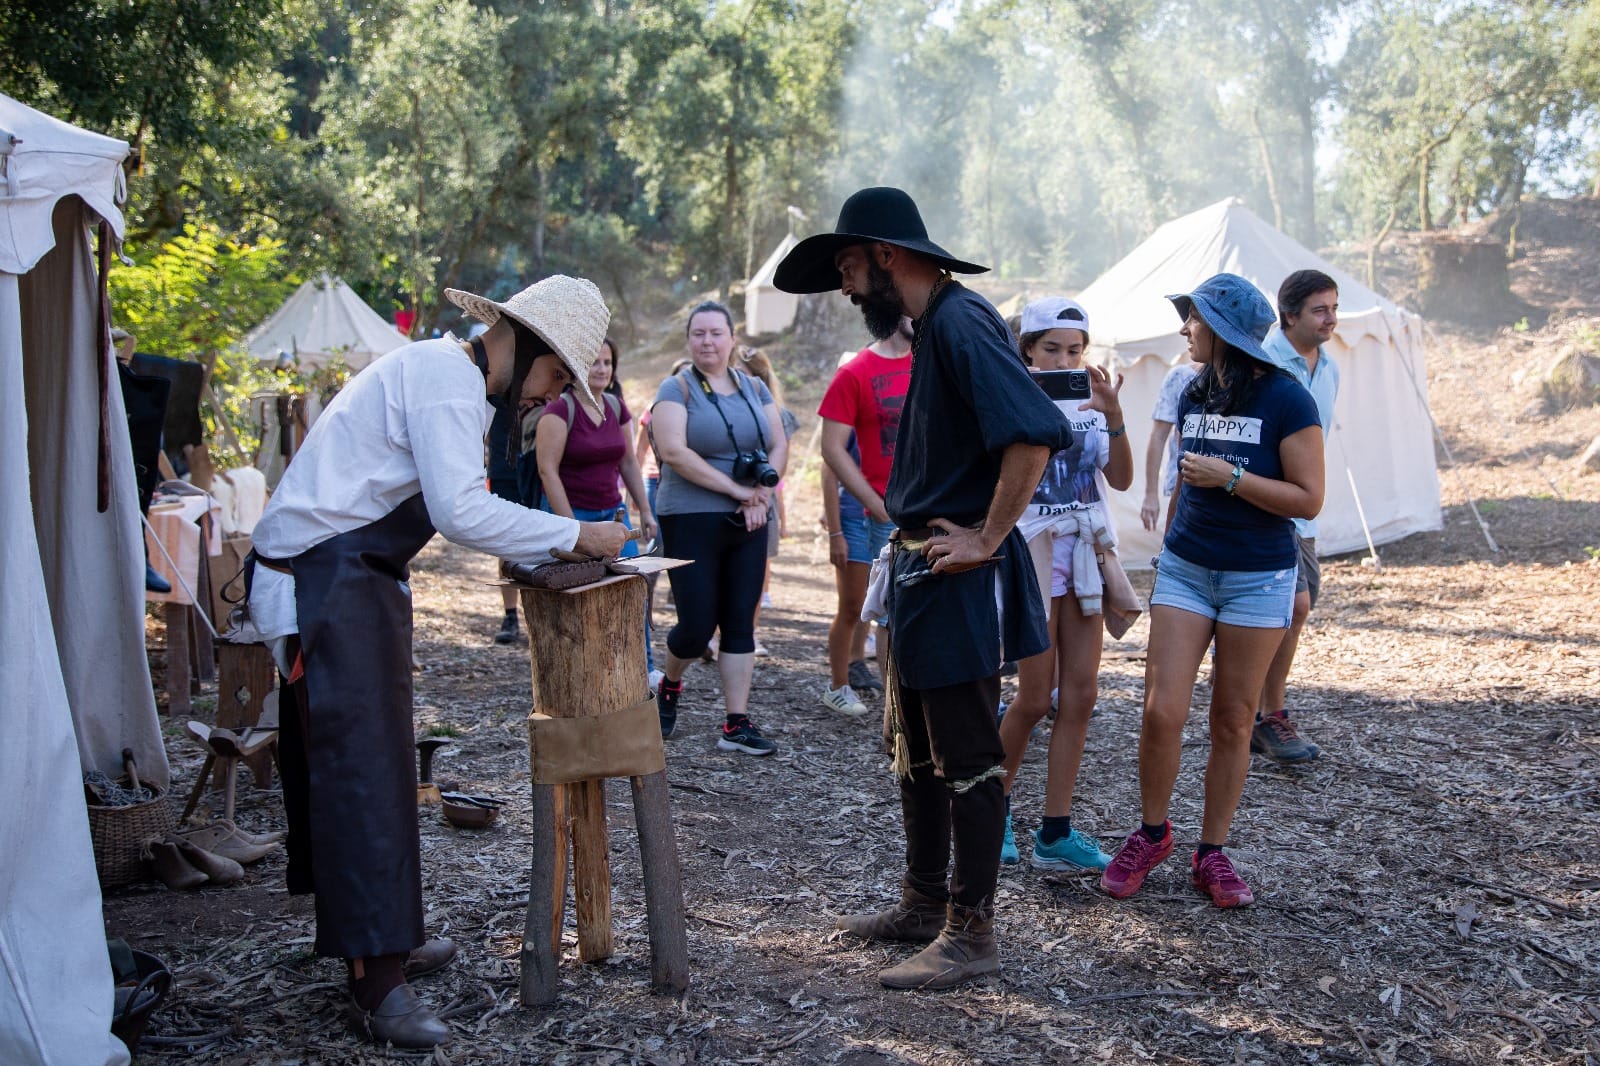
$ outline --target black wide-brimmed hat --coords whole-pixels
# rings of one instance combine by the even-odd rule
[[[796,244],[777,267],[774,277],[776,287],[789,293],[802,294],[839,290],[843,278],[834,265],[835,256],[843,248],[867,242],[885,242],[926,255],[950,271],[966,274],[986,273],[989,268],[958,259],[930,240],[916,205],[906,192],[893,187],[874,187],[857,191],[843,203],[834,232],[814,235]]]

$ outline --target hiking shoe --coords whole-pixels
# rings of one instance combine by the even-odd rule
[[[1012,817],[1008,810],[1005,819],[1003,840],[1000,855],[1000,863],[1004,865],[1015,865],[1020,863],[1020,856],[1014,834]]]
[[[1192,860],[1192,882],[1199,891],[1209,896],[1213,903],[1220,908],[1231,908],[1249,905],[1254,901],[1253,892],[1239,875],[1228,857],[1221,850],[1210,852],[1202,859],[1197,852]]]
[[[1041,869],[1075,871],[1105,871],[1111,862],[1111,857],[1103,852],[1094,838],[1075,828],[1066,835],[1048,844],[1043,843],[1038,833],[1033,834],[1032,865]]]
[[[776,743],[762,736],[746,715],[731,716],[724,724],[716,746],[721,750],[736,751],[755,756],[771,755],[776,749]]]
[[[1103,890],[1115,898],[1124,899],[1138,891],[1148,873],[1169,856],[1174,849],[1175,841],[1170,821],[1164,823],[1165,834],[1161,842],[1152,842],[1141,828],[1129,834],[1116,855],[1102,874],[1100,885]]]
[[[502,645],[515,643],[519,639],[520,631],[517,611],[513,609],[505,612],[502,625],[494,638],[494,642]]]
[[[848,678],[850,686],[859,692],[883,691],[883,684],[874,674],[865,660],[858,660],[850,663],[848,669]]]
[[[866,714],[867,708],[857,695],[850,684],[845,684],[836,689],[826,690],[821,699],[822,704],[830,709],[849,716],[858,717]]]
[[[674,731],[682,689],[682,681],[673,681],[663,676],[656,689],[656,699],[662,739],[669,738]]]
[[[1314,760],[1319,754],[1319,747],[1301,737],[1285,711],[1262,716],[1255,723],[1251,734],[1250,750],[1282,763],[1296,763]]]

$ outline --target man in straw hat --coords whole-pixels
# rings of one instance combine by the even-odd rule
[[[853,194],[842,207],[834,233],[811,236],[791,250],[775,273],[777,287],[796,294],[839,290],[860,307],[870,332],[880,336],[906,314],[914,319],[911,374],[885,498],[887,513],[896,526],[887,597],[890,644],[886,733],[899,779],[907,844],[907,864],[900,903],[880,913],[841,918],[839,927],[864,938],[931,942],[921,953],[879,975],[885,987],[908,989],[949,987],[999,969],[992,917],[1005,813],[1002,791],[1004,749],[996,725],[1002,636],[1007,659],[1024,659],[1049,647],[1028,548],[1014,530],[1050,455],[1071,442],[1067,421],[1029,377],[1005,322],[985,299],[951,279],[949,272],[978,273],[987,269],[958,259],[930,240],[913,200],[897,188],[868,188]],[[1008,604],[1003,629],[994,597],[997,574]]]
[[[249,609],[286,678],[279,698],[284,801],[289,823],[289,891],[316,893],[317,953],[347,960],[353,1025],[373,1041],[426,1049],[446,1041],[450,1029],[416,996],[406,979],[449,963],[456,947],[443,939],[424,943],[412,712],[411,605],[407,581],[409,563],[435,533],[492,556],[526,562],[547,561],[552,548],[605,557],[620,551],[626,529],[618,523],[584,523],[528,509],[492,495],[485,485],[484,438],[491,415],[488,395],[551,401],[569,384],[587,405],[598,407],[586,382],[610,318],[598,289],[589,281],[557,276],[536,283],[502,303],[450,289],[446,297],[491,328],[466,343],[451,337],[408,344],[375,361],[353,378],[323,413],[292,462],[255,530]]]

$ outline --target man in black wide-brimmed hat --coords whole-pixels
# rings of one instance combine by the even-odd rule
[[[1050,646],[1028,549],[1014,528],[1053,452],[1069,445],[1067,420],[1030,379],[1004,320],[985,299],[951,279],[950,272],[981,273],[988,268],[959,260],[930,240],[913,200],[898,188],[868,188],[853,194],[842,207],[834,233],[811,236],[792,249],[776,271],[776,286],[793,294],[839,290],[861,308],[868,325],[892,328],[902,314],[915,319],[912,372],[884,504],[897,527],[887,599],[891,638],[886,733],[900,785],[907,843],[907,865],[900,903],[880,913],[840,918],[839,928],[865,938],[932,942],[919,954],[879,975],[884,986],[903,989],[949,987],[999,969],[992,912],[1004,825],[1003,748],[996,725],[1002,636],[1007,657],[1017,661]],[[997,574],[1005,601],[1004,634],[994,592]]]

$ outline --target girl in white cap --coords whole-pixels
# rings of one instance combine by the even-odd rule
[[[1096,697],[1104,628],[1096,548],[1111,546],[1105,486],[1125,491],[1132,483],[1133,460],[1118,396],[1122,376],[1113,383],[1103,369],[1083,365],[1089,337],[1087,315],[1079,304],[1064,297],[1050,297],[1030,302],[1023,310],[1019,332],[1022,358],[1037,371],[1087,370],[1093,395],[1084,404],[1063,403],[1072,432],[1071,446],[1054,454],[1018,528],[1028,540],[1040,590],[1046,602],[1052,648],[1018,663],[1018,695],[1001,722],[1000,731],[1005,747],[1007,818],[1001,861],[1019,862],[1009,807],[1009,795],[1033,728],[1050,711],[1052,680],[1059,686],[1059,707],[1050,737],[1044,813],[1039,831],[1033,835],[1032,864],[1043,869],[1102,870],[1111,861],[1093,838],[1070,824],[1074,786]]]

